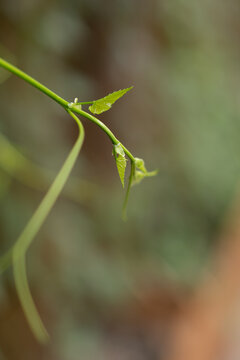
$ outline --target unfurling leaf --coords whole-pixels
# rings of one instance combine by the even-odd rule
[[[125,153],[120,143],[116,145],[115,144],[113,150],[117,167],[120,179],[123,187],[124,187],[125,172],[127,161],[125,155]]]
[[[143,159],[137,158],[135,156],[135,164],[136,168],[137,168],[141,171],[145,173],[147,172],[146,168],[145,167],[145,163]]]
[[[140,183],[145,177],[151,177],[157,175],[158,171],[157,170],[149,172],[146,170],[144,160],[139,158],[135,158],[135,170],[133,175],[132,184],[132,185]]]
[[[94,114],[100,114],[110,109],[113,104],[127,92],[133,88],[134,87],[130,87],[125,89],[119,90],[108,95],[103,98],[93,101],[93,103],[89,108],[90,111]]]
[[[158,171],[157,170],[150,172],[143,172],[139,170],[136,170],[134,174],[132,185],[138,184],[146,177],[151,177],[157,175]]]

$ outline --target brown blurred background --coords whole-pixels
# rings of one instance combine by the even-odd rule
[[[0,0],[0,56],[12,62],[70,102],[77,96],[81,102],[96,99],[116,90],[134,85],[134,89],[116,103],[110,111],[99,116],[135,156],[144,158],[148,169],[159,169],[158,175],[133,188],[130,197],[127,223],[121,221],[121,207],[124,195],[112,155],[111,143],[101,130],[84,118],[86,139],[72,176],[59,200],[32,245],[28,255],[28,276],[35,301],[52,339],[45,348],[37,343],[28,327],[16,294],[11,269],[2,275],[0,286],[0,360],[162,360],[240,360],[240,209],[239,204],[240,156],[240,42],[240,3],[236,0],[175,0],[171,1],[155,0],[20,0]],[[73,122],[57,104],[21,80],[0,70],[0,248],[2,255],[14,242],[40,201],[76,139],[77,129]],[[23,154],[29,161],[23,161],[17,154]]]

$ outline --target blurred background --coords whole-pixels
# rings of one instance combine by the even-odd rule
[[[121,221],[121,208],[124,196],[112,154],[112,146],[106,135],[95,125],[83,118],[86,134],[85,142],[74,170],[61,196],[28,252],[28,274],[32,293],[42,318],[51,336],[51,342],[45,348],[36,342],[27,324],[17,297],[11,269],[0,277],[0,359],[7,360],[96,360],[239,360],[240,356],[240,213],[239,209],[240,149],[240,44],[240,3],[236,0],[175,0],[171,1],[157,0],[47,0],[2,1],[0,5],[0,56],[13,63],[67,100],[88,101],[102,97],[113,91],[134,85],[134,89],[117,102],[110,111],[98,116],[134,155],[144,159],[148,170],[160,169],[157,177],[147,179],[131,190],[127,222]],[[14,242],[41,200],[76,139],[77,127],[60,106],[20,79],[0,69],[0,250],[2,255]]]

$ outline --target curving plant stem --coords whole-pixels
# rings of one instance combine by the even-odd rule
[[[14,278],[19,298],[25,314],[31,328],[34,334],[39,341],[43,343],[47,342],[48,338],[48,334],[41,320],[35,305],[30,291],[26,273],[26,254],[29,247],[54,205],[66,182],[75,163],[83,143],[84,137],[84,129],[82,124],[74,112],[90,120],[100,127],[108,136],[113,144],[120,144],[131,161],[131,172],[126,197],[124,204],[124,214],[126,206],[133,175],[135,157],[123,146],[107,126],[94,116],[84,111],[77,106],[63,99],[33,78],[0,57],[0,67],[1,67],[14,74],[33,86],[58,103],[67,111],[77,124],[79,129],[78,137],[74,145],[57,176],[40,204],[24,229],[11,249],[4,255],[0,258],[0,272],[4,271],[13,262]]]
[[[31,243],[54,205],[66,182],[75,163],[83,143],[84,137],[84,129],[79,119],[70,111],[67,112],[74,118],[79,128],[79,134],[77,140],[54,181],[35,212],[12,248],[13,268],[15,282],[20,301],[27,319],[32,330],[38,340],[43,343],[48,340],[48,334],[40,318],[32,298],[29,287],[26,274],[26,253]]]
[[[0,66],[10,72],[14,74],[33,86],[42,92],[46,94],[46,95],[54,100],[64,107],[68,107],[68,102],[59,96],[42,84],[21,70],[15,66],[11,64],[2,58],[0,56]]]
[[[107,135],[110,139],[113,144],[118,144],[120,142],[106,125],[94,116],[81,109],[73,103],[70,103],[64,99],[30,76],[18,68],[0,57],[0,67],[1,67],[14,74],[24,80],[28,83],[42,92],[46,95],[51,98],[62,106],[67,110],[70,110],[88,119],[93,122],[103,130]],[[126,154],[132,162],[133,161],[136,160],[129,150],[121,144]],[[93,102],[84,102],[81,104],[88,104]]]
[[[131,160],[131,168],[129,177],[128,182],[127,190],[125,196],[122,211],[122,218],[125,222],[127,219],[127,213],[126,211],[129,197],[130,189],[132,185],[135,169],[135,162]]]

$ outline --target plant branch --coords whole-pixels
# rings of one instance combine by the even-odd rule
[[[26,253],[29,247],[45,220],[54,205],[68,178],[76,160],[83,143],[84,137],[84,129],[81,122],[74,112],[90,120],[100,127],[108,136],[114,145],[120,144],[124,151],[131,161],[131,171],[123,209],[123,213],[125,214],[127,202],[135,168],[135,158],[119,141],[107,126],[94,116],[78,108],[76,104],[68,102],[53,92],[36,80],[0,57],[0,66],[27,82],[61,105],[73,118],[77,123],[79,130],[79,134],[76,142],[56,178],[28,223],[13,246],[0,260],[0,267],[2,264],[2,270],[6,269],[11,261],[13,262],[14,277],[18,295],[27,319],[32,330],[38,340],[43,343],[48,340],[48,334],[40,318],[32,298],[28,283],[26,272]]]
[[[107,126],[94,116],[90,114],[83,110],[77,109],[79,108],[74,107],[75,103],[70,103],[59,96],[38,81],[7,61],[1,58],[0,59],[0,66],[7,70],[16,75],[27,82],[31,85],[36,88],[55,101],[65,108],[66,110],[70,110],[88,119],[93,122],[101,128],[108,136],[113,144],[118,144],[120,140],[118,140]],[[121,144],[127,156],[134,162],[134,157],[128,149],[127,149]],[[84,102],[80,104],[89,104],[93,102]]]
[[[30,84],[34,87],[41,91],[64,107],[66,108],[68,106],[68,102],[62,98],[33,78],[24,72],[8,62],[1,58],[0,59],[0,66],[7,70],[16,75]]]

